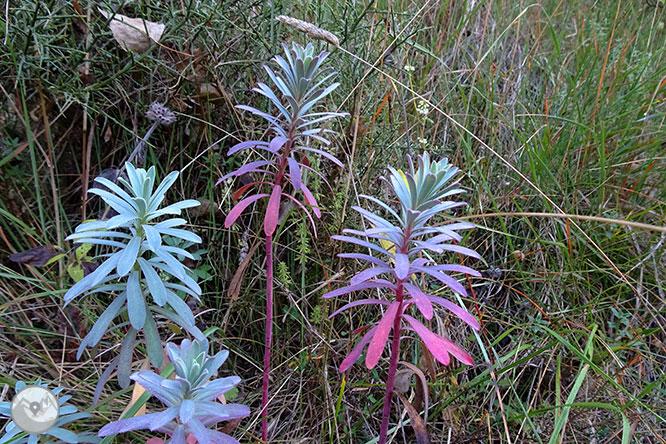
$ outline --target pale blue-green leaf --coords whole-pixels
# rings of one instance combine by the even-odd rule
[[[128,314],[130,323],[134,329],[140,330],[144,325],[146,314],[146,305],[140,283],[138,271],[133,271],[128,279],[127,288],[127,298]]]
[[[151,212],[150,216],[146,219],[149,221],[166,214],[175,215],[180,215],[182,210],[188,208],[195,207],[201,204],[196,200],[185,200],[170,205],[162,209]]]
[[[147,243],[149,247],[153,252],[160,248],[161,242],[161,237],[159,231],[154,227],[145,223],[143,226],[144,232],[146,236]]]
[[[149,292],[154,300],[159,306],[163,306],[166,302],[166,289],[162,280],[149,262],[142,258],[139,258],[138,261],[148,287]]]
[[[149,211],[151,213],[157,209],[165,197],[166,193],[176,180],[179,174],[179,171],[173,171],[166,176],[162,181],[150,198],[148,203]]]
[[[193,255],[189,252],[185,250],[182,248],[164,245],[160,247],[170,253],[177,256],[179,260],[181,255],[184,258],[188,258],[193,260],[195,259]]]
[[[105,178],[101,177],[97,177],[94,181],[101,184],[110,190],[110,192],[117,194],[120,198],[127,202],[131,204],[132,202],[132,197],[123,189],[113,182]]]
[[[179,314],[183,320],[187,323],[187,325],[194,326],[194,317],[189,305],[173,292],[167,291],[167,303],[173,308],[175,312]]]
[[[119,260],[121,251],[112,255],[94,271],[71,287],[64,296],[65,305],[73,299],[101,282],[116,266]]]
[[[130,186],[135,196],[141,196],[143,191],[143,181],[141,180],[141,176],[135,167],[130,163],[125,163],[127,174],[130,184]]]
[[[122,277],[126,275],[131,271],[135,264],[141,246],[142,238],[138,237],[133,237],[122,252],[118,263],[117,268],[118,275]]]
[[[65,240],[76,240],[84,238],[103,238],[107,237],[112,238],[126,239],[130,239],[133,237],[129,234],[120,232],[108,231],[79,231],[81,232],[76,232],[68,236]]]
[[[197,243],[201,243],[202,239],[197,235],[189,231],[181,229],[160,229],[159,231],[164,235],[166,235],[182,239],[190,242]]]
[[[132,360],[137,330],[130,328],[122,342],[118,359],[118,382],[121,388],[126,388],[129,386]]]
[[[119,214],[132,215],[137,215],[137,210],[133,207],[133,203],[129,203],[123,200],[117,196],[110,193],[100,189],[94,188],[89,190],[89,193],[98,195],[112,208]]]
[[[128,227],[137,219],[137,215],[124,215],[120,214],[110,218],[107,222],[107,226],[106,228],[110,230],[122,227]]]
[[[99,317],[89,332],[82,341],[77,351],[77,361],[81,357],[83,350],[88,346],[92,347],[98,343],[106,331],[110,323],[120,312],[123,308],[126,300],[126,294],[124,291],[113,300]]]
[[[162,365],[163,356],[161,343],[156,324],[150,311],[147,311],[145,323],[143,329],[147,353],[152,365],[156,368]]]

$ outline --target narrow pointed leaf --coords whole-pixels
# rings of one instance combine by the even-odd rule
[[[229,228],[236,220],[245,209],[254,202],[264,197],[269,196],[266,194],[256,194],[248,197],[242,200],[237,204],[232,209],[227,216],[225,220],[225,228]]]
[[[432,319],[433,313],[433,308],[431,302],[426,293],[416,286],[409,283],[405,283],[404,286],[408,293],[413,297],[416,302],[416,306],[423,315],[428,320]]]
[[[280,210],[281,186],[277,184],[273,189],[268,203],[265,215],[264,224],[264,232],[267,236],[271,236],[274,232],[277,226],[279,215]]]
[[[293,158],[289,156],[288,161],[289,169],[292,186],[293,186],[295,190],[299,190],[301,188],[302,184],[301,171],[298,162]]]
[[[398,313],[399,303],[395,300],[386,311],[383,317],[377,326],[377,329],[368,347],[368,351],[366,357],[366,366],[369,370],[375,367],[379,360],[388,340],[389,333],[393,327],[393,323]]]
[[[410,274],[409,272],[410,262],[409,258],[406,254],[398,253],[395,256],[395,269],[396,277],[401,280],[405,280]]]
[[[339,372],[344,372],[354,364],[359,358],[363,350],[368,343],[374,335],[378,326],[376,326],[369,329],[358,343],[340,365]]]

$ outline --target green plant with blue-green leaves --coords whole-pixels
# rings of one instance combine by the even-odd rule
[[[80,295],[97,293],[114,294],[114,298],[82,341],[76,354],[79,358],[86,347],[92,347],[100,341],[113,319],[126,313],[129,323],[129,328],[122,342],[119,355],[112,365],[118,367],[118,381],[122,387],[128,387],[133,352],[137,333],[142,330],[148,356],[155,367],[162,364],[162,347],[154,315],[173,321],[195,337],[204,338],[195,324],[193,313],[182,297],[189,296],[199,299],[201,288],[191,276],[191,270],[183,264],[184,258],[194,259],[192,254],[177,245],[174,239],[190,243],[201,243],[199,236],[183,228],[188,222],[179,216],[183,210],[200,204],[195,200],[185,200],[162,207],[167,192],[177,179],[179,172],[171,172],[156,186],[156,172],[154,166],[147,170],[126,163],[127,179],[118,178],[119,185],[102,177],[95,178],[98,186],[88,192],[99,196],[116,214],[107,219],[90,221],[80,224],[66,240],[98,246],[97,259],[103,260],[96,270],[79,281],[66,292],[64,299],[67,305]]]
[[[233,389],[241,381],[238,376],[215,378],[219,369],[229,355],[228,350],[221,351],[213,356],[208,355],[209,345],[207,339],[191,341],[184,339],[179,347],[173,343],[167,343],[166,349],[176,374],[174,379],[166,379],[152,371],[141,370],[130,377],[168,407],[162,411],[138,416],[109,423],[100,430],[99,436],[107,436],[142,429],[167,433],[171,438],[165,442],[173,444],[185,444],[187,435],[193,435],[200,444],[216,443],[225,444],[238,444],[238,441],[226,434],[210,428],[214,424],[244,417],[250,414],[250,408],[241,404],[225,404],[218,402],[218,398]]]

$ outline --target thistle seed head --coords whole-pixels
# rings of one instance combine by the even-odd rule
[[[176,119],[175,113],[162,104],[158,102],[153,102],[146,113],[146,117],[150,120],[158,123],[165,126],[171,125]]]

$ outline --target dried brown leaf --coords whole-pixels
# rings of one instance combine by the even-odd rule
[[[254,252],[257,248],[259,246],[259,242],[255,242],[252,246],[247,254],[243,259],[231,280],[228,292],[228,296],[230,297],[230,304],[236,301],[239,295],[241,283],[246,269],[249,263]]]
[[[145,20],[141,18],[132,18],[119,14],[113,14],[100,9],[99,12],[107,19],[112,18],[109,25],[115,39],[124,50],[139,53],[144,52],[149,49],[152,40],[158,43],[164,32],[166,25]]]
[[[402,369],[401,372],[408,372],[410,380],[412,374],[417,376],[419,383],[416,384],[415,389],[415,395],[413,401],[413,405],[417,410],[421,410],[423,402],[425,402],[425,421],[427,424],[429,404],[429,395],[426,376],[422,370],[416,366],[406,361],[401,361],[398,363],[408,368],[406,369]]]
[[[424,421],[420,416],[418,412],[410,402],[401,394],[397,392],[394,392],[399,398],[401,400],[407,411],[407,413],[411,421],[411,424],[415,434],[417,444],[431,444],[431,440]]]
[[[27,250],[9,255],[9,259],[14,262],[34,266],[44,266],[53,258],[58,255],[63,253],[63,251],[51,245],[40,246]]]

